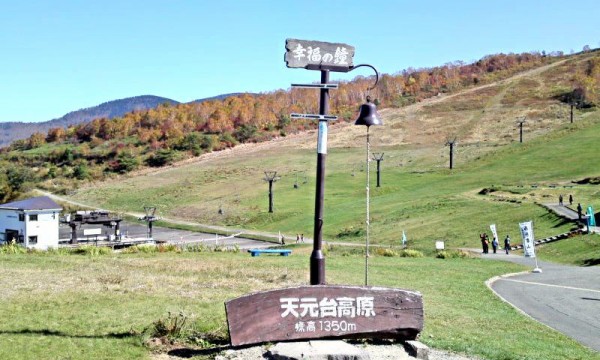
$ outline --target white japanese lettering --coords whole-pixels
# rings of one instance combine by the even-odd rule
[[[287,316],[291,314],[295,317],[299,317],[299,315],[297,311],[299,298],[281,298],[280,300],[281,304],[281,308],[285,310],[281,315],[282,318]]]

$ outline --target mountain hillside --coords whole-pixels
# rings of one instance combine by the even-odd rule
[[[154,108],[163,103],[178,104],[179,102],[171,99],[150,95],[139,96],[110,101],[103,103],[99,105],[70,112],[60,118],[38,123],[14,122],[10,122],[0,123],[0,147],[8,145],[13,141],[26,138],[35,132],[46,133],[53,128],[65,128],[72,125],[83,123],[99,118],[106,118],[110,119],[121,116],[129,112],[145,110]]]
[[[384,125],[370,127],[371,154],[383,154],[381,187],[375,187],[375,162],[371,161],[372,241],[382,244],[397,244],[404,229],[413,245],[418,242],[421,248],[433,247],[434,240],[445,239],[449,247],[477,246],[477,232],[488,231],[491,223],[515,236],[514,224],[531,218],[536,222],[536,236],[547,236],[568,230],[570,225],[553,216],[536,204],[555,201],[559,194],[572,193],[583,204],[598,202],[597,187],[590,185],[573,185],[576,180],[599,177],[598,169],[591,167],[584,154],[593,154],[599,151],[600,112],[596,106],[574,108],[574,124],[570,123],[570,108],[563,96],[572,92],[576,75],[600,59],[599,52],[568,57],[521,72],[508,78],[449,94],[443,94],[400,108],[388,108],[380,110]],[[85,185],[71,195],[74,200],[99,207],[121,211],[140,212],[145,203],[157,206],[162,217],[198,223],[289,234],[305,233],[310,236],[313,224],[316,129],[256,144],[241,144],[225,151],[213,152],[157,169],[148,168],[132,171],[128,176]],[[339,121],[330,125],[328,130],[324,237],[328,240],[364,242],[366,128]],[[263,178],[266,171],[276,171],[279,179],[274,185],[274,213],[267,213],[267,186]],[[449,150],[447,140],[454,140],[454,170],[448,170]],[[518,119],[524,119],[523,133],[524,143],[519,142]]]
[[[405,71],[392,75],[382,75],[372,95],[385,120],[385,127],[373,127],[372,145],[380,147],[404,147],[408,152],[401,157],[408,162],[418,160],[422,167],[443,166],[444,142],[453,138],[462,159],[474,158],[489,150],[515,141],[515,117],[526,117],[525,134],[530,137],[542,135],[564,124],[569,102],[578,101],[578,107],[593,109],[600,101],[597,90],[600,83],[600,51],[568,56],[552,56],[536,53],[489,55],[472,64],[446,64],[440,67]],[[316,113],[318,107],[314,91],[309,89],[291,89],[256,95],[246,93],[224,99],[173,105],[166,103],[144,111],[129,112],[113,119],[102,118],[64,128],[53,128],[47,134],[36,133],[25,139],[16,141],[0,152],[0,198],[13,199],[33,185],[67,193],[90,181],[96,181],[187,161],[194,162],[198,156],[246,144],[258,143],[283,137],[291,140],[280,142],[278,146],[313,149],[312,134],[316,122],[290,119],[290,112]],[[352,125],[359,105],[365,101],[365,89],[372,85],[372,78],[358,77],[350,82],[343,82],[331,97],[330,112],[341,119],[331,125],[330,147],[359,148],[364,145],[365,131]],[[251,152],[254,146],[244,146]]]

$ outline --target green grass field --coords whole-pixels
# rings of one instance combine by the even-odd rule
[[[291,257],[270,256],[252,257],[245,253],[179,253],[83,255],[35,254],[0,255],[0,284],[2,288],[0,314],[0,359],[144,359],[150,357],[150,350],[144,344],[144,330],[160,319],[165,319],[169,312],[176,314],[183,311],[189,318],[186,334],[216,333],[226,334],[224,301],[254,291],[308,284],[310,247],[297,245]],[[522,271],[521,267],[510,263],[465,259],[403,258],[376,256],[370,260],[369,276],[372,285],[402,288],[420,291],[424,295],[425,325],[421,340],[431,347],[456,351],[491,359],[600,359],[599,354],[587,349],[570,339],[524,316],[495,297],[484,284],[487,279],[500,274]],[[362,284],[364,277],[364,258],[335,248],[329,251],[326,263],[326,277],[329,284]]]

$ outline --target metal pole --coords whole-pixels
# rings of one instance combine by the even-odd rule
[[[326,147],[327,143],[327,120],[320,120],[319,123],[317,163],[316,182],[315,212],[314,225],[314,234],[313,249],[310,260],[310,279],[311,285],[321,285],[325,284],[325,261],[322,249],[323,204],[324,198],[325,172],[325,163],[327,151]],[[329,89],[322,88],[320,91],[320,106],[319,115],[326,115],[329,110]],[[329,81],[329,70],[321,70],[321,84],[327,84]]]
[[[380,164],[381,160],[377,159],[377,183],[376,187],[380,187]]]
[[[574,104],[572,101],[570,104],[570,122],[573,123],[573,114]]]
[[[365,286],[368,286],[368,268],[369,250],[369,246],[370,214],[370,160],[369,155],[370,151],[369,130],[369,126],[367,126],[367,150],[366,157],[367,165],[366,196],[366,234],[365,257]]]
[[[273,194],[272,190],[273,180],[269,180],[269,213],[273,213]]]
[[[78,242],[76,228],[77,225],[76,224],[72,222],[73,223],[69,223],[69,225],[71,228],[71,239],[70,243],[73,244],[77,244]]]
[[[523,122],[521,122],[519,123],[520,127],[520,143],[524,142],[523,141]]]
[[[450,148],[450,161],[449,168],[452,169],[453,169],[453,151],[454,143],[452,142],[449,144]]]

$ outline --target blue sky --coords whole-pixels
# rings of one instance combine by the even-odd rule
[[[470,62],[489,54],[531,51],[580,51],[584,45],[600,48],[600,0],[584,0],[570,2],[550,0],[459,1],[419,1],[257,0],[253,1],[153,0],[109,0],[97,1],[75,0],[15,1],[0,0],[0,121],[47,121],[72,111],[120,98],[151,94],[184,102],[230,92],[265,92],[289,88],[291,83],[319,81],[319,72],[286,68],[283,58],[286,38],[340,42],[355,46],[354,64],[369,63],[383,73],[395,73],[409,67],[431,67],[458,60]],[[369,68],[361,68],[349,74],[332,74],[332,79],[350,79],[355,76],[373,74]]]

